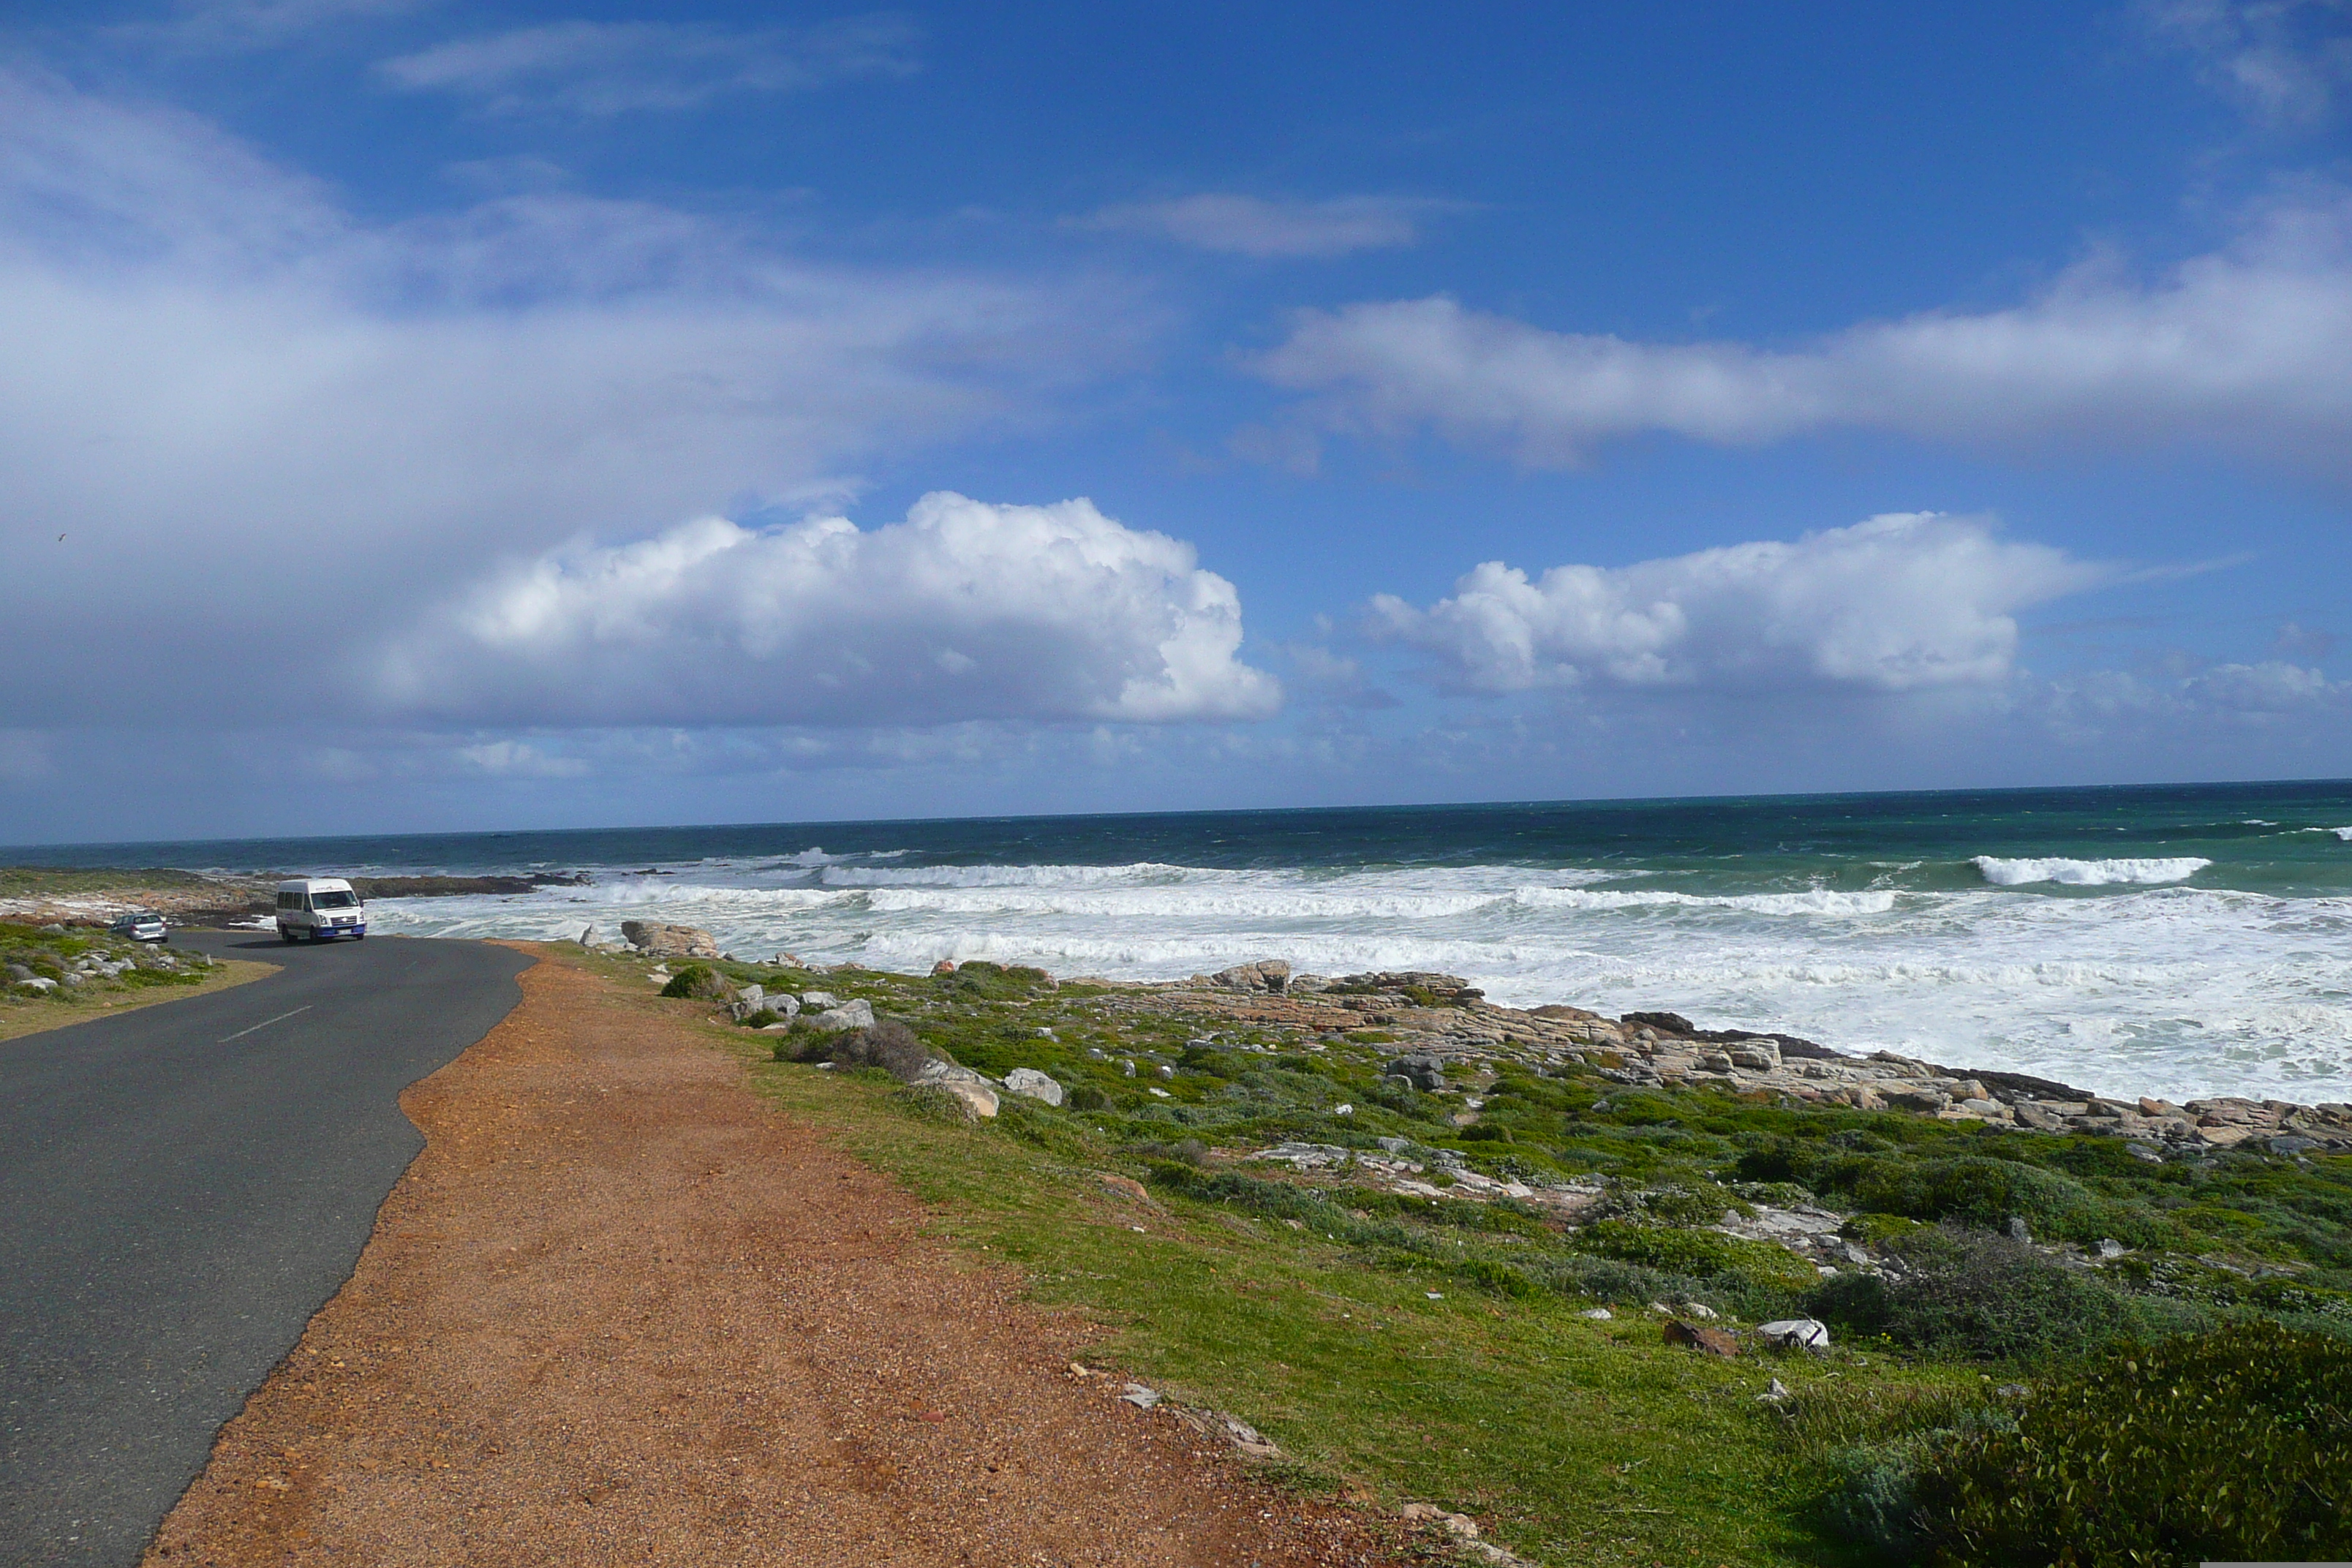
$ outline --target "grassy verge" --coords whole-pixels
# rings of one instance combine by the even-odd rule
[[[1664,1343],[1659,1319],[1636,1303],[1593,1321],[1594,1298],[1526,1288],[1493,1263],[1515,1249],[1511,1234],[1388,1217],[1399,1238],[1363,1235],[1379,1219],[1325,1205],[1335,1228],[1219,1199],[1171,1172],[1164,1139],[1187,1126],[1151,1114],[1167,1104],[1213,1105],[1230,1080],[1157,1079],[1169,1101],[1133,1089],[1142,1137],[1106,1103],[1087,1114],[1008,1098],[996,1121],[973,1126],[941,1113],[879,1071],[835,1072],[773,1059],[773,1037],[713,1024],[712,1038],[743,1058],[762,1091],[936,1206],[938,1233],[982,1256],[1024,1268],[1040,1306],[1077,1310],[1103,1331],[1097,1356],[1184,1401],[1236,1414],[1280,1444],[1299,1485],[1365,1491],[1385,1504],[1423,1500],[1477,1517],[1492,1538],[1537,1561],[1567,1563],[1836,1563],[1866,1561],[1826,1523],[1822,1501],[1843,1478],[1832,1457],[1845,1441],[1983,1398],[1983,1367],[1906,1359],[1876,1348],[1717,1360]],[[1181,1021],[1089,1022],[1087,993],[990,997],[969,986],[927,1009],[920,982],[835,973],[791,978],[927,1022],[926,1038],[960,1039],[965,1060],[989,1057],[982,1035],[1034,1058],[1043,1027],[1082,1063],[1089,1042],[1181,1057],[1189,1027]],[[643,963],[581,961],[642,987]],[[1149,1181],[1143,1196],[1103,1181],[1105,1174]],[[1759,1403],[1776,1377],[1791,1398]],[[1102,1075],[1129,1085],[1120,1057]],[[705,1013],[691,1001],[647,1005]]]
[[[199,956],[160,952],[89,930],[49,931],[0,921],[0,1041],[10,1040],[118,1012],[225,989],[278,973],[277,965],[251,961],[201,962]]]
[[[2352,1521],[2326,1500],[2271,1514],[2199,1501],[2313,1489],[2352,1447],[2352,1158],[2253,1148],[2171,1157],[2090,1135],[2037,1133],[1704,1089],[1629,1088],[1595,1067],[1490,1052],[1418,1078],[1380,1030],[1314,1037],[1193,997],[1073,983],[982,963],[934,977],[718,964],[680,972],[668,1002],[746,1060],[762,1090],[936,1205],[941,1235],[1027,1270],[1035,1299],[1102,1325],[1101,1356],[1186,1401],[1235,1414],[1280,1443],[1298,1480],[1471,1513],[1512,1550],[1548,1563],[1882,1563],[2074,1560],[2088,1564],[2305,1558],[2352,1545]],[[887,1026],[866,1034],[756,1033],[711,1015],[712,1000],[750,984],[868,1002]],[[2137,1404],[2102,1397],[2176,1363],[2247,1392],[2224,1452],[2146,1433],[2184,1426],[2164,1378]],[[943,1089],[904,1084],[868,1060],[913,1075],[929,1054],[998,1079],[1023,1067],[1050,1074],[1066,1095],[1058,1107],[1006,1092],[994,1119],[974,1123]],[[1753,1325],[1803,1315],[1832,1325],[1827,1353],[1767,1352]],[[1665,1341],[1667,1318],[1742,1333],[1745,1353],[1720,1360]],[[580,957],[633,989],[661,980],[644,961]]]

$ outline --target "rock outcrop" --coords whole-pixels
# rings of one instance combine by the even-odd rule
[[[1065,1092],[1062,1085],[1044,1071],[1024,1067],[1013,1068],[1004,1075],[1003,1087],[1009,1092],[1037,1100],[1053,1106],[1060,1106],[1064,1101]]]
[[[721,955],[710,932],[700,928],[638,921],[625,921],[620,927],[625,940],[638,952],[651,957],[717,960]]]

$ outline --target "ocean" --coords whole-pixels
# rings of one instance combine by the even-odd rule
[[[1951,1065],[2034,1072],[2107,1093],[2352,1100],[2352,783],[2294,783],[748,826],[59,847],[0,850],[11,862],[369,874],[585,872],[593,882],[522,896],[379,900],[371,910],[378,932],[561,938],[639,916],[708,927],[727,951],[921,972],[941,958],[1029,963],[1060,973],[1165,979],[1271,956],[1318,973],[1419,968],[1465,974],[1503,1004],[1680,1011],[1701,1025],[1785,1031],[1857,1053],[1884,1047]]]

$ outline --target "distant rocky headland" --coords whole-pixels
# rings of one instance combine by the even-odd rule
[[[0,921],[29,924],[101,925],[132,910],[150,910],[179,923],[201,926],[228,924],[267,914],[274,908],[274,885],[286,878],[312,872],[260,870],[241,874],[212,874],[169,868],[78,868],[0,867]],[[575,873],[551,873],[531,876],[349,878],[363,900],[441,896],[526,894],[546,887],[583,885],[588,878]]]

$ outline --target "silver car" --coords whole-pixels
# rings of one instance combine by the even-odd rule
[[[113,921],[109,929],[112,934],[137,942],[169,942],[168,929],[163,917],[151,911],[134,911]]]

